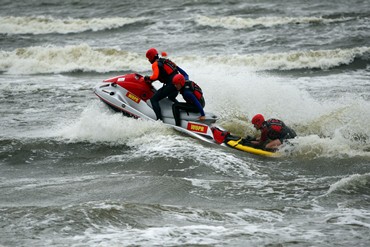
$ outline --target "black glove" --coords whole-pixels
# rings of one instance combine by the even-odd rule
[[[247,135],[245,139],[244,137],[245,140],[250,141],[256,141],[256,138],[251,136]]]
[[[150,83],[151,82],[150,77],[151,76],[144,76],[144,80],[146,83]]]
[[[256,138],[252,137],[248,135],[247,137],[243,138],[240,142],[240,144],[247,146],[257,147],[256,146],[256,144],[252,144],[252,141],[256,141]]]

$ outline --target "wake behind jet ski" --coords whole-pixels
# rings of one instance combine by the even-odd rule
[[[155,121],[157,118],[149,99],[155,94],[156,90],[150,83],[145,82],[144,78],[141,74],[133,73],[110,78],[105,80],[94,87],[94,93],[104,102],[116,111],[123,112],[126,116]],[[216,122],[217,116],[212,113],[205,112],[205,119],[201,122],[198,121],[199,114],[190,112],[182,111],[180,113],[180,126],[175,126],[175,120],[173,115],[172,106],[173,102],[166,98],[159,102],[161,110],[163,123],[170,125],[177,130],[181,131],[199,139],[200,139],[210,142],[214,142],[212,130],[211,130],[210,126]]]

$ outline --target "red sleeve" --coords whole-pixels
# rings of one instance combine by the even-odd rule
[[[156,60],[152,65],[153,74],[150,76],[150,80],[153,81],[157,80],[159,76],[159,70],[158,63]]]

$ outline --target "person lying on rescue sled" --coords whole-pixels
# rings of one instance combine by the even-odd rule
[[[183,98],[186,102],[175,102],[172,106],[173,113],[177,127],[181,125],[180,110],[185,110],[183,111],[191,112],[200,113],[200,117],[198,118],[201,122],[205,120],[205,114],[203,109],[205,105],[205,102],[201,88],[194,82],[189,80],[186,80],[182,74],[178,74],[174,76],[174,77],[172,82],[176,89],[182,94]]]
[[[294,130],[285,125],[283,121],[276,119],[268,119],[267,122],[262,114],[256,114],[252,119],[252,123],[256,129],[261,131],[261,138],[253,140],[252,138],[248,140],[256,147],[274,151],[282,144],[288,139],[292,139],[297,136]]]
[[[178,92],[172,83],[172,80],[174,76],[180,73],[184,75],[187,79],[189,78],[188,74],[169,59],[165,58],[159,58],[158,52],[155,48],[151,48],[146,52],[146,56],[152,65],[152,69],[153,73],[151,76],[145,76],[144,78],[145,82],[150,83],[154,82],[154,81],[158,80],[164,84],[163,87],[158,90],[150,100],[154,111],[156,115],[157,119],[162,120],[161,107],[160,109],[159,101],[167,97],[173,102],[177,102],[176,97]]]

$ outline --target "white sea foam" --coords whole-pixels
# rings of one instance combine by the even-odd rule
[[[251,28],[257,26],[271,27],[274,26],[279,25],[296,24],[294,25],[303,24],[317,24],[321,23],[325,24],[335,22],[342,22],[350,20],[350,18],[329,19],[321,17],[269,17],[247,18],[236,17],[234,16],[218,17],[198,16],[195,21],[198,25],[214,27],[222,27],[228,29],[238,29]]]
[[[97,31],[118,28],[128,24],[134,23],[143,19],[141,18],[126,18],[118,17],[102,18],[80,19],[69,18],[61,19],[49,16],[32,16],[26,17],[4,16],[0,18],[0,33],[7,34],[39,34],[58,33],[62,34],[73,33],[77,33],[87,31]]]
[[[220,236],[224,235],[226,230],[223,226],[198,225],[193,226],[184,226],[180,227],[176,226],[154,227],[143,229],[134,229],[129,227],[123,230],[119,228],[112,227],[101,234],[97,234],[92,231],[86,231],[84,236],[75,236],[73,241],[80,241],[86,243],[89,245],[110,246],[122,246],[122,242],[129,246],[134,245],[160,246],[179,245],[209,245],[220,244]]]
[[[77,176],[66,177],[44,178],[31,178],[11,179],[7,179],[6,182],[7,186],[10,186],[14,191],[27,190],[32,190],[46,188],[51,187],[55,187],[64,186],[72,183],[76,183],[94,180],[99,178],[101,176],[87,175],[85,176],[81,176],[75,177]]]
[[[119,246],[123,243],[127,245],[171,246],[184,245],[209,245],[224,246],[232,245],[241,246],[247,242],[253,246],[262,246],[272,242],[284,242],[297,241],[297,235],[299,235],[299,240],[312,242],[315,237],[322,237],[325,235],[318,229],[306,229],[304,235],[301,234],[301,225],[297,223],[286,226],[280,222],[281,215],[276,218],[268,218],[275,214],[256,210],[250,210],[258,214],[251,217],[257,217],[262,223],[245,220],[241,217],[234,218],[238,223],[228,221],[208,220],[204,223],[204,213],[198,217],[188,214],[183,217],[176,217],[183,222],[176,225],[170,224],[163,226],[150,227],[143,229],[133,228],[129,226],[125,228],[112,226],[104,228],[101,227],[99,233],[92,229],[88,229],[83,235],[74,236],[73,241],[82,242],[89,245],[110,246]],[[242,241],[239,236],[242,236]]]
[[[131,158],[139,158],[147,160],[151,160],[156,158],[173,159],[181,163],[187,160],[194,160],[194,166],[202,165],[210,167],[221,173],[230,174],[230,173],[237,174],[242,177],[254,176],[258,176],[258,172],[251,168],[245,160],[225,151],[226,150],[215,145],[209,146],[205,146],[198,141],[192,138],[184,136],[172,130],[172,135],[166,136],[154,131],[149,135],[145,135],[138,138],[132,139],[128,145],[133,147],[133,151],[130,155]],[[115,156],[114,159],[128,159],[124,156]]]
[[[346,208],[340,208],[336,210],[334,211],[336,212],[331,212],[326,215],[325,218],[326,223],[338,225],[347,225],[361,227],[370,229],[370,213],[365,209],[348,208],[344,207]]]
[[[289,145],[283,146],[280,152],[295,156],[303,157],[306,159],[312,159],[322,157],[343,157],[366,156],[366,155],[370,157],[370,154],[365,153],[362,151],[351,149],[351,147],[347,144],[342,143],[338,140],[330,138],[319,137],[318,135],[311,135],[307,136],[301,136],[289,142],[295,145],[293,147]]]
[[[53,132],[55,136],[72,142],[86,141],[93,142],[108,142],[112,144],[116,143],[119,144],[126,144],[129,140],[138,138],[145,134],[157,131],[159,133],[168,131],[166,127],[158,122],[153,122],[138,120],[131,118],[124,117],[121,113],[114,113],[106,107],[103,103],[98,101],[89,105],[76,120],[72,120],[61,124]]]
[[[316,127],[321,126],[324,130],[320,130],[319,134],[327,134],[324,129],[328,129],[333,133],[331,128],[334,124],[336,130],[345,123],[350,124],[357,128],[359,123],[370,120],[367,111],[368,103],[360,98],[349,98],[340,103],[329,98],[323,101],[315,99],[306,91],[301,90],[300,79],[294,78],[282,78],[265,75],[257,74],[243,67],[226,65],[216,66],[207,64],[200,67],[198,63],[185,63],[184,67],[189,73],[191,78],[201,85],[205,95],[206,101],[206,109],[217,112],[223,118],[231,119],[229,118],[241,117],[242,123],[247,123],[255,113],[262,113],[269,117],[275,117],[285,119],[289,125],[303,125],[302,128],[312,128],[313,133],[317,133]],[[320,83],[321,78],[311,78],[311,84]],[[352,119],[353,115],[358,118]],[[310,133],[309,129],[306,133]]]

